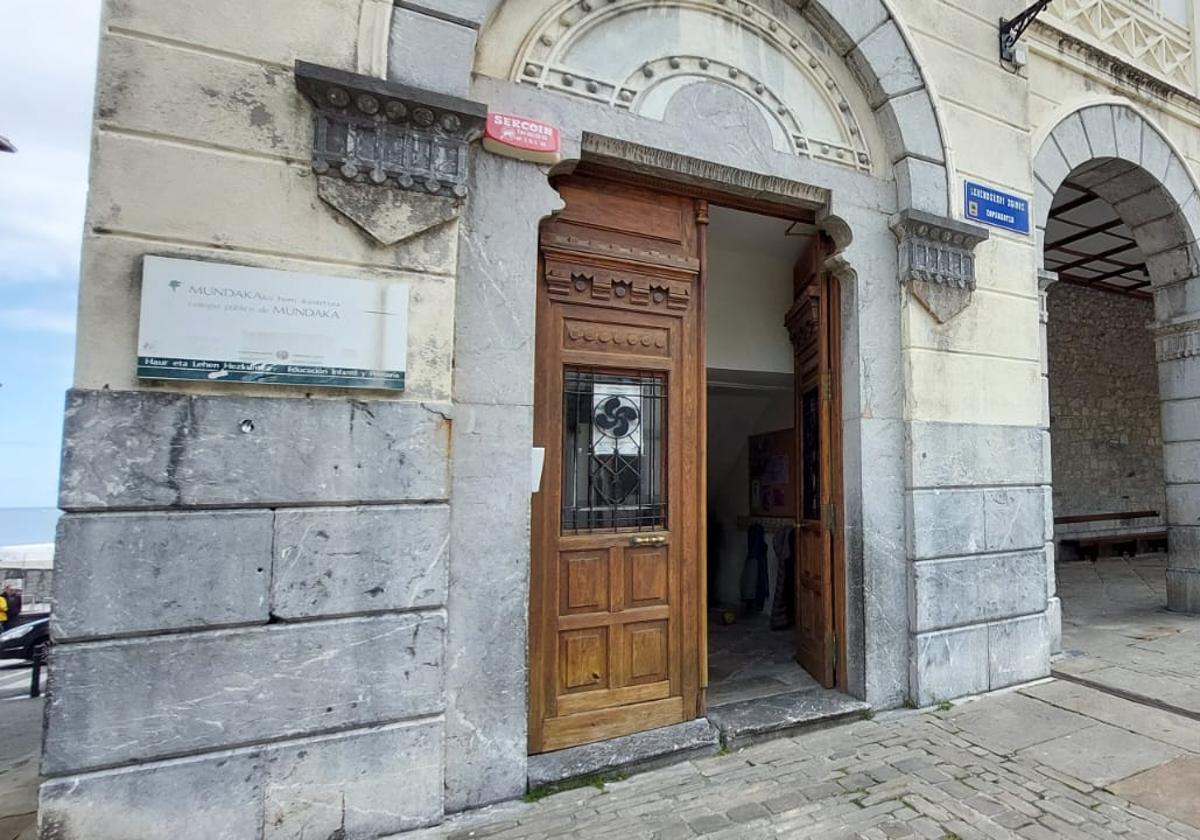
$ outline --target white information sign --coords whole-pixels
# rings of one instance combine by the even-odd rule
[[[138,376],[142,378],[176,379],[398,390],[404,389],[407,349],[409,288],[407,284],[257,268],[193,260],[148,256],[144,258],[138,346]]]

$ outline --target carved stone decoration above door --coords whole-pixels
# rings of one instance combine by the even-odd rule
[[[764,131],[774,149],[866,172],[873,170],[874,156],[866,131],[875,129],[870,107],[835,51],[804,17],[786,4],[740,0],[620,0],[560,0],[532,23],[508,73],[513,81],[576,96],[655,119],[693,124],[719,122],[718,128],[734,133]],[[715,97],[724,104],[715,114],[703,106]]]
[[[970,304],[976,285],[974,248],[989,237],[988,231],[982,227],[917,211],[905,211],[896,218],[891,228],[899,240],[900,281],[939,323],[946,323]]]
[[[485,105],[299,61],[295,69],[296,86],[314,107],[313,165],[320,199],[355,223],[381,245],[390,246],[458,217],[468,192],[469,144],[482,134],[486,111]]]

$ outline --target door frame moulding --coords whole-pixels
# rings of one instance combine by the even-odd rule
[[[572,175],[593,176],[767,216],[814,224],[827,243],[818,263],[821,272],[831,275],[832,288],[844,290],[838,308],[837,364],[843,363],[845,286],[857,283],[857,276],[841,251],[851,240],[850,225],[828,211],[832,191],[797,181],[756,173],[597,134],[583,132],[580,157],[555,166],[549,177]],[[835,455],[840,474],[836,483],[840,497],[838,523],[840,557],[835,558],[837,579],[833,583],[833,627],[838,646],[835,689],[848,693],[865,683],[865,637],[859,632],[853,637],[860,648],[851,651],[851,635],[846,631],[852,622],[862,625],[866,603],[861,599],[852,605],[849,593],[862,590],[850,584],[847,550],[847,481],[842,450]],[[700,606],[698,647],[702,697],[708,681],[706,541],[701,540],[697,556]],[[702,224],[701,245],[702,252],[697,303],[703,319],[706,295],[705,232]],[[705,491],[707,460],[700,464],[700,528],[703,533],[706,518]],[[702,383],[706,376],[706,330],[702,320],[698,361]],[[707,408],[703,406],[700,436],[702,453],[706,438]],[[835,371],[838,394],[844,393],[844,368]],[[846,446],[844,425],[840,425],[834,437],[843,450]],[[779,313],[781,326],[787,311]]]

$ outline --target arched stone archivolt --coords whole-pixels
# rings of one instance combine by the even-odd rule
[[[716,84],[732,88],[755,105],[771,129],[776,149],[870,171],[872,157],[846,84],[825,64],[801,18],[788,7],[779,16],[760,6],[735,0],[561,0],[544,13],[517,54],[510,70],[511,80],[580,96],[661,120],[675,95],[691,84]]]
[[[1042,244],[1055,194],[1067,178],[1107,201],[1129,228],[1144,257],[1155,300],[1155,331],[1162,413],[1170,554],[1167,573],[1168,608],[1200,613],[1200,241],[1200,195],[1187,164],[1157,128],[1131,105],[1107,102],[1082,107],[1059,121],[1043,141],[1034,160],[1035,195],[1034,212]],[[1055,277],[1042,271],[1043,285]],[[1045,256],[1039,246],[1039,265]]]
[[[837,166],[896,179],[900,209],[918,209],[943,217],[951,211],[945,145],[933,100],[903,31],[882,0],[555,0],[511,0],[495,3],[480,35],[475,72],[582,98],[654,119],[677,118],[700,89],[722,98],[729,108],[765,125],[774,149]],[[700,118],[710,117],[713,109],[700,109]]]

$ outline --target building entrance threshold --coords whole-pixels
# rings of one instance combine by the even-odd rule
[[[823,728],[858,718],[871,707],[865,702],[836,691],[818,688],[726,703],[710,708],[706,717],[603,741],[530,756],[528,762],[528,781],[530,789],[597,774],[646,770],[717,752],[723,749],[742,748],[758,741],[791,735],[807,729]]]

